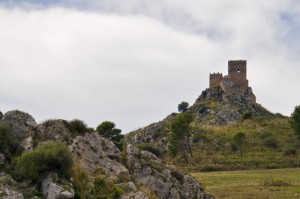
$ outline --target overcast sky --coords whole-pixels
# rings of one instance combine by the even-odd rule
[[[115,122],[125,133],[160,120],[172,112],[176,112],[178,103],[186,101],[192,104],[208,85],[209,73],[220,72],[227,74],[227,60],[247,59],[249,83],[257,97],[257,101],[271,111],[289,115],[300,102],[300,0],[187,0],[33,0],[0,0],[0,109],[3,113],[10,110],[17,109],[30,113],[39,122],[52,118],[72,119],[77,118],[84,120],[89,126],[95,127],[101,122],[107,120]]]

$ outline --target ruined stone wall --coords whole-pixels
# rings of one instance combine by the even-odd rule
[[[213,73],[215,74],[210,74],[210,78],[209,82],[210,80],[209,84],[209,88],[214,88],[220,85],[220,81],[224,78],[223,77],[222,73]]]

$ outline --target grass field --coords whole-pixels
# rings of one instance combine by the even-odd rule
[[[295,199],[300,198],[300,168],[295,168],[291,169],[285,169],[263,170],[232,171],[220,172],[210,172],[192,173],[192,175],[198,179],[205,187],[206,192],[210,193],[219,199]]]

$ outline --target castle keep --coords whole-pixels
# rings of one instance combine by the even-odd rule
[[[209,89],[212,89],[217,87],[221,87],[225,95],[233,95],[244,96],[248,96],[249,99],[251,103],[255,104],[256,102],[256,97],[253,93],[251,87],[248,86],[247,73],[247,61],[245,60],[230,60],[232,61],[228,61],[228,74],[223,77],[222,73],[216,73],[210,74],[209,83]]]

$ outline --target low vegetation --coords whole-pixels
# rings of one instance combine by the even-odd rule
[[[233,199],[256,198],[274,198],[279,199],[296,198],[300,197],[300,169],[298,168],[296,169],[285,169],[265,170],[231,171],[221,172],[199,173],[192,173],[200,182],[204,184],[206,188],[206,192],[210,193],[218,198],[227,199]]]
[[[300,152],[300,141],[295,134],[289,123],[289,119],[285,117],[275,117],[254,117],[251,119],[220,127],[216,126],[199,126],[192,122],[192,131],[194,132],[193,141],[193,153],[194,157],[190,159],[190,163],[187,165],[179,161],[175,163],[183,170],[188,172],[197,171],[237,170],[245,169],[282,168],[300,167],[300,160],[299,156]],[[238,141],[234,141],[234,137],[239,133],[243,133],[245,136],[240,147]]]
[[[61,175],[67,178],[70,176],[70,172],[72,165],[72,159],[71,154],[67,146],[59,142],[55,142],[51,141],[41,145],[37,147],[34,151],[30,152],[26,152],[21,155],[17,160],[17,168],[18,174],[20,178],[30,180],[37,181],[44,177],[51,172],[56,172]]]
[[[160,149],[149,143],[140,143],[142,144],[137,144],[136,147],[142,150],[148,151],[152,153],[158,157],[161,157],[162,155],[162,153]]]
[[[3,153],[9,161],[10,160],[12,159],[14,155],[18,155],[19,154],[24,150],[20,145],[19,141],[11,135],[9,126],[4,125],[0,125],[0,153]]]
[[[121,195],[123,192],[123,190],[115,186],[114,184],[107,181],[103,177],[99,176],[97,176],[94,178],[91,177],[79,167],[78,166],[74,166],[72,170],[72,177],[74,186],[75,194],[75,198],[78,199],[118,199]]]

